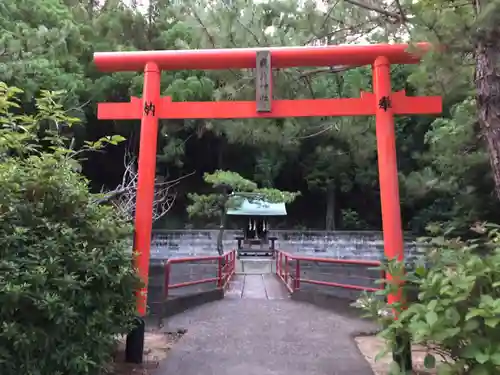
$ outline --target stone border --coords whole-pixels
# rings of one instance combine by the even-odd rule
[[[361,319],[371,321],[371,320],[362,317],[362,311],[349,305],[355,301],[347,298],[342,298],[329,294],[310,290],[306,291],[302,290],[298,290],[291,294],[291,299],[297,301],[309,303],[321,308],[327,309],[344,316],[351,318]]]
[[[164,319],[183,312],[189,309],[211,302],[223,299],[224,297],[224,291],[221,289],[212,289],[214,290],[205,291],[173,298],[169,299],[162,303],[155,303],[154,309],[151,305],[149,317],[148,318],[153,321],[156,319]]]
[[[175,298],[169,300],[164,303],[164,312],[163,317],[167,318],[185,311],[191,308],[195,307],[211,302],[223,299],[224,297],[224,289],[214,289],[214,290],[199,292],[199,293],[182,296]]]

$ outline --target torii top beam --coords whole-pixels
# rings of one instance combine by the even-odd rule
[[[147,63],[157,63],[159,70],[208,70],[256,68],[256,52],[266,48],[239,48],[234,49],[177,50],[155,51],[120,52],[102,52],[94,53],[94,62],[98,69],[103,72],[132,71],[142,71]],[[272,68],[309,67],[314,67],[340,65],[348,65],[359,66],[372,64],[378,56],[385,56],[391,64],[412,64],[420,62],[420,56],[408,52],[409,44],[377,44],[375,45],[346,45],[295,47],[275,47],[267,48],[271,52]],[[415,44],[416,50],[425,53],[432,48],[428,42]]]

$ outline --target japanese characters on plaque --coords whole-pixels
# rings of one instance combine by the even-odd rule
[[[261,51],[257,51],[256,56],[256,102],[257,112],[271,112],[272,92],[272,75],[271,58],[271,54],[269,50],[263,50]]]
[[[151,101],[144,103],[144,112],[145,116],[150,116],[154,117],[155,115],[155,106]]]
[[[386,96],[383,96],[379,101],[379,108],[384,110],[384,112],[388,112],[386,111],[390,108],[392,108],[392,103],[390,97]]]

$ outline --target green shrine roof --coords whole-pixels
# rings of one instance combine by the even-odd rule
[[[261,200],[252,199],[251,202],[246,199],[243,199],[241,206],[237,208],[228,209],[227,215],[244,216],[287,216],[286,208],[284,203],[271,203]]]

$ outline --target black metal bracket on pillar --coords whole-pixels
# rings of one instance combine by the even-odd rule
[[[406,334],[401,334],[396,337],[395,344],[393,348],[392,357],[393,355],[393,361],[397,363],[401,372],[406,374],[411,374],[413,369],[412,360],[411,341],[410,337]]]
[[[145,323],[144,319],[140,317],[136,317],[134,320],[134,326],[127,336],[126,340],[125,357],[125,361],[128,363],[141,364],[143,361],[144,348],[145,328]]]
[[[410,335],[406,332],[400,333],[395,337],[395,341],[392,350],[392,357],[394,362],[398,364],[399,370],[403,373],[408,374],[412,374],[413,372],[412,354],[411,339]],[[384,272],[384,280],[387,278]],[[387,303],[387,299],[384,299],[386,303]]]
[[[145,328],[145,321],[140,317],[134,318],[132,330],[129,333],[126,338],[125,357],[125,361],[128,363],[141,364],[143,361],[144,344]],[[134,229],[132,241],[132,252],[135,252],[136,248],[136,234]]]

